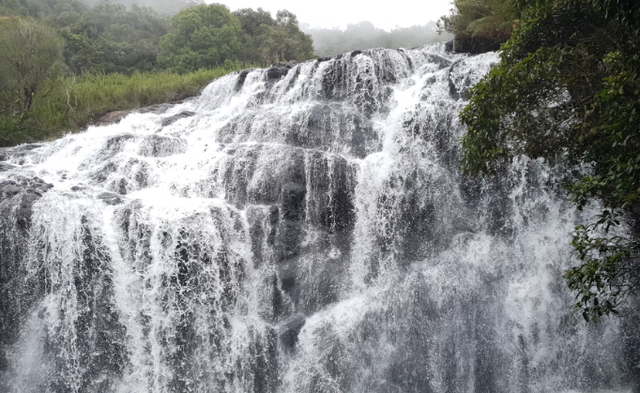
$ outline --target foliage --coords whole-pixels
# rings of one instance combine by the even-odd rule
[[[474,53],[497,50],[501,44],[508,40],[513,29],[514,21],[517,17],[516,5],[510,0],[454,0],[454,7],[450,15],[441,17],[438,23],[440,31],[445,31],[454,35],[455,50]]]
[[[226,67],[220,67],[213,69],[204,69],[191,73],[180,75],[168,72],[152,73],[137,73],[126,75],[117,73],[107,74],[89,74],[77,77],[59,77],[54,88],[46,97],[38,96],[31,111],[27,115],[21,128],[15,127],[8,115],[0,116],[0,146],[9,146],[26,142],[32,142],[60,137],[63,133],[80,129],[109,111],[137,108],[165,102],[171,102],[195,95],[198,91],[212,80],[229,73],[245,68],[245,63],[228,63]]]
[[[228,59],[233,61],[238,60],[238,55],[242,48],[241,43],[242,27],[237,18],[232,15],[226,7],[220,4],[212,4],[210,5],[201,5],[183,10],[172,18],[172,25],[173,31],[162,38],[160,46],[162,50],[159,56],[159,61],[162,65],[180,73],[189,72],[202,68],[218,66]]]
[[[233,13],[239,20],[244,31],[243,40],[243,53],[242,57],[244,61],[276,63],[280,61],[293,60],[300,61],[313,58],[313,42],[310,36],[301,31],[296,16],[290,12],[285,10],[278,11],[274,20],[268,12],[258,8],[257,12],[251,9],[241,9]]]
[[[122,5],[114,3],[102,2],[96,6],[81,13],[63,13],[54,18],[61,30],[66,42],[65,53],[66,62],[74,73],[79,74],[83,72],[118,72],[131,73],[135,71],[147,71],[155,67],[160,38],[169,31],[169,19],[156,14],[151,8],[143,8],[133,5],[129,11]]]
[[[640,265],[638,259],[640,224],[640,38],[638,26],[639,16],[637,3],[620,1],[547,0],[528,3],[522,0],[520,6],[526,18],[517,25],[508,42],[502,46],[501,61],[471,92],[470,102],[460,116],[468,131],[462,141],[464,152],[462,169],[469,174],[495,174],[501,164],[518,154],[545,158],[552,161],[561,158],[572,163],[592,163],[593,171],[578,177],[570,188],[570,197],[581,208],[591,200],[599,201],[604,208],[594,221],[576,227],[572,243],[577,257],[583,264],[567,271],[564,276],[568,285],[577,294],[575,306],[583,311],[585,319],[594,321],[603,316],[618,312],[621,302],[635,291],[640,283]]]
[[[2,74],[0,84],[2,88],[0,99],[3,106],[1,110],[11,116],[16,126],[20,127],[23,118],[33,105],[36,93],[40,92],[47,79],[51,76],[55,65],[61,57],[63,41],[52,28],[29,19],[7,18],[0,26],[0,51],[3,55],[0,59],[0,70]]]
[[[202,78],[212,78],[224,70],[228,71],[240,67],[243,60],[254,64],[287,59],[303,60],[312,57],[312,43],[310,37],[300,32],[296,16],[286,11],[279,11],[275,19],[263,11],[256,24],[244,30],[240,20],[221,4],[201,5],[186,9],[174,16],[173,21],[149,8],[132,4],[126,7],[130,0],[109,1],[53,0],[0,0],[0,125],[0,145],[8,145],[58,136],[65,130],[74,130],[110,110],[128,108],[171,100],[193,94],[205,83]],[[182,7],[186,4],[178,0],[165,0],[162,4],[173,4]],[[252,16],[253,10],[244,10],[243,17]],[[82,95],[90,91],[95,97]]]
[[[241,60],[249,62],[276,62],[288,60],[305,60],[313,57],[313,46],[310,37],[301,32],[295,15],[287,11],[278,11],[274,20],[268,12],[261,10],[243,9],[231,14],[225,6],[218,4],[210,4],[193,7],[182,11],[172,18],[173,32],[163,37],[161,43],[162,51],[158,57],[160,64],[177,72],[185,72],[204,67],[209,67],[221,64],[228,60],[232,61]]]
[[[186,8],[194,6],[203,3],[203,1],[189,0],[185,1],[179,0],[115,0],[114,2],[128,7],[132,7],[134,6],[152,8],[156,13],[167,15],[173,15]],[[100,3],[101,0],[83,0],[84,3],[90,6],[94,6]]]
[[[156,68],[156,60],[159,49],[159,39],[169,31],[169,18],[159,15],[150,8],[133,5],[129,10],[123,5],[106,1],[99,2],[91,9],[78,0],[24,0],[20,1],[8,0],[0,9],[0,14],[26,16],[34,18],[55,28],[64,39],[64,61],[70,71],[76,74],[102,72],[116,72],[131,73],[135,71],[146,71]]]
[[[149,8],[137,4],[158,6],[163,4],[182,8],[200,1],[165,0],[159,3],[146,0],[139,2],[131,0],[1,0],[0,5],[0,16],[31,17],[53,27],[64,39],[64,62],[69,72],[79,75],[86,73],[108,73],[115,72],[128,74],[169,68],[177,72],[188,72],[224,64],[226,60],[262,63],[313,58],[313,43],[310,36],[301,32],[295,15],[285,10],[279,11],[275,18],[263,10],[241,9],[232,15],[226,7],[220,4],[200,5],[183,10],[171,19]]]
[[[438,36],[434,21],[422,26],[400,27],[388,32],[374,26],[370,21],[363,21],[356,24],[349,24],[345,30],[320,28],[306,29],[313,39],[315,53],[320,56],[331,56],[356,50],[363,50],[382,47],[387,48],[412,48],[449,39],[449,37]]]

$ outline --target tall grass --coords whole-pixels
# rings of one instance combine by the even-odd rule
[[[105,114],[112,111],[138,108],[160,103],[176,101],[195,95],[212,80],[247,67],[241,63],[234,64],[212,69],[204,69],[188,74],[180,74],[168,72],[150,73],[136,73],[132,75],[115,74],[101,74],[59,78],[51,83],[52,88],[47,92],[42,92],[36,97],[34,105],[22,121],[9,115],[0,116],[0,146],[10,146],[26,142],[32,142],[55,139],[68,132],[73,132],[83,128]]]

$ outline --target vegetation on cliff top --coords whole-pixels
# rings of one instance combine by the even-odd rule
[[[106,112],[173,100],[195,94],[214,78],[243,67],[247,64],[260,65],[287,60],[303,60],[314,57],[311,38],[300,31],[296,16],[286,11],[278,12],[275,19],[266,11],[246,9],[232,13],[221,4],[201,5],[184,9],[171,18],[149,8],[104,1],[84,3],[79,0],[0,0],[0,83],[0,145],[4,146],[58,137],[65,132],[77,130]],[[179,9],[184,2],[174,1]]]
[[[108,112],[118,110],[138,108],[160,103],[172,102],[196,95],[211,80],[247,67],[242,63],[236,62],[225,66],[195,71],[190,73],[180,74],[169,72],[123,74],[117,73],[59,77],[48,82],[46,94],[37,94],[33,107],[17,124],[15,116],[0,113],[0,146],[11,146],[26,142],[34,142],[58,138],[66,132],[78,131]]]
[[[449,15],[441,17],[438,23],[440,31],[453,34],[455,50],[460,52],[477,53],[498,50],[501,44],[508,40],[514,27],[514,21],[519,15],[517,3],[511,0],[453,0],[454,7]]]

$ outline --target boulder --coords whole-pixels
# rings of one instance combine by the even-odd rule
[[[165,127],[181,119],[193,116],[195,115],[195,112],[189,111],[183,111],[179,113],[168,117],[162,120],[161,126]]]
[[[9,156],[9,149],[7,148],[0,148],[0,162],[8,160]]]
[[[0,163],[0,172],[5,172],[10,170],[14,168],[16,167],[12,165],[7,163],[1,162]]]
[[[235,91],[240,91],[249,73],[255,69],[246,69],[239,71],[238,77],[235,88]]]
[[[455,41],[451,40],[445,43],[445,51],[449,52],[453,52],[454,50],[454,42]]]
[[[105,204],[110,205],[117,205],[122,203],[123,201],[121,197],[117,194],[110,192],[104,192],[98,195],[98,199],[102,200]]]
[[[285,64],[279,63],[277,63],[273,65],[267,70],[267,80],[270,81],[274,81],[279,79],[287,74],[291,68],[291,66]]]
[[[289,350],[293,350],[298,340],[298,336],[301,330],[306,322],[306,317],[302,314],[297,314],[288,318],[281,323],[278,328],[278,338],[279,342],[284,348]]]
[[[47,183],[37,177],[32,178],[18,177],[17,178],[5,180],[0,183],[0,201],[11,198],[21,193],[32,194],[38,197],[42,196],[48,190],[54,186]]]

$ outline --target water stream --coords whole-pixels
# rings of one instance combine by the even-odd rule
[[[51,142],[5,150],[0,173],[0,391],[12,393],[116,392],[121,393],[207,392],[351,393],[452,392],[630,392],[638,355],[637,314],[589,326],[571,311],[572,297],[561,280],[562,271],[573,264],[569,236],[573,227],[595,212],[578,212],[565,199],[560,171],[535,160],[519,158],[496,179],[467,179],[459,174],[461,126],[457,118],[469,90],[499,58],[492,53],[471,57],[446,52],[441,44],[411,50],[372,50],[320,61],[234,73],[212,82],[198,97],[176,105],[160,105],[130,114],[117,124],[98,127]]]

